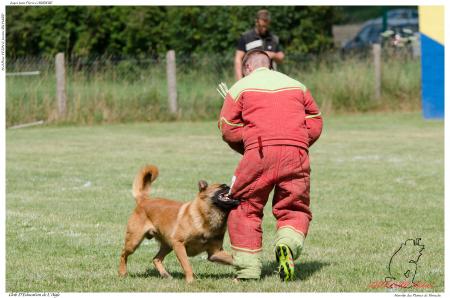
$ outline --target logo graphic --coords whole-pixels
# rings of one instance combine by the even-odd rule
[[[417,268],[417,264],[419,260],[423,250],[426,249],[424,245],[419,243],[421,238],[409,239],[402,243],[399,248],[395,251],[390,260],[388,268],[389,272],[389,276],[385,278],[386,283],[386,287],[391,288],[410,288],[414,286],[414,279],[416,274]]]

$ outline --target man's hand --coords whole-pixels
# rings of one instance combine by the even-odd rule
[[[270,51],[265,51],[265,53],[270,57],[268,58],[273,59],[275,54],[274,52]]]
[[[271,59],[277,63],[282,63],[282,62],[284,58],[284,53],[280,51],[279,52],[265,51]]]
[[[216,89],[223,99],[225,99],[226,95],[228,92],[228,88],[226,84],[222,82],[218,85],[218,88]]]

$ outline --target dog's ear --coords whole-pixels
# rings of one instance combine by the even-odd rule
[[[206,190],[207,186],[208,188],[208,183],[206,181],[202,180],[201,179],[198,183],[199,191],[201,192],[205,190]]]

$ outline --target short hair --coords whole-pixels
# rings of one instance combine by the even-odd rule
[[[259,10],[256,15],[256,19],[258,20],[259,19],[263,20],[270,21],[270,14],[268,10],[264,9],[260,10]]]
[[[250,64],[254,66],[261,67],[262,67],[266,66],[270,68],[271,64],[271,60],[267,53],[266,54],[263,50],[259,50],[255,49],[248,52],[246,54],[243,59],[242,66],[245,67],[245,64]]]

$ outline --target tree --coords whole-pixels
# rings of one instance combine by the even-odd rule
[[[190,56],[195,54],[226,53],[233,52],[239,35],[254,26],[255,13],[262,7],[228,6],[192,7],[162,6],[128,7],[121,6],[111,7],[55,6],[39,7],[6,6],[7,58],[27,56],[53,56],[58,52],[65,52],[68,57],[117,56],[157,57],[165,55],[167,49],[175,49],[180,56]],[[277,6],[268,8],[272,15],[273,30],[280,38],[281,44],[287,52],[304,53],[315,53],[328,49],[332,46],[331,26],[339,16],[337,7],[313,6]]]

